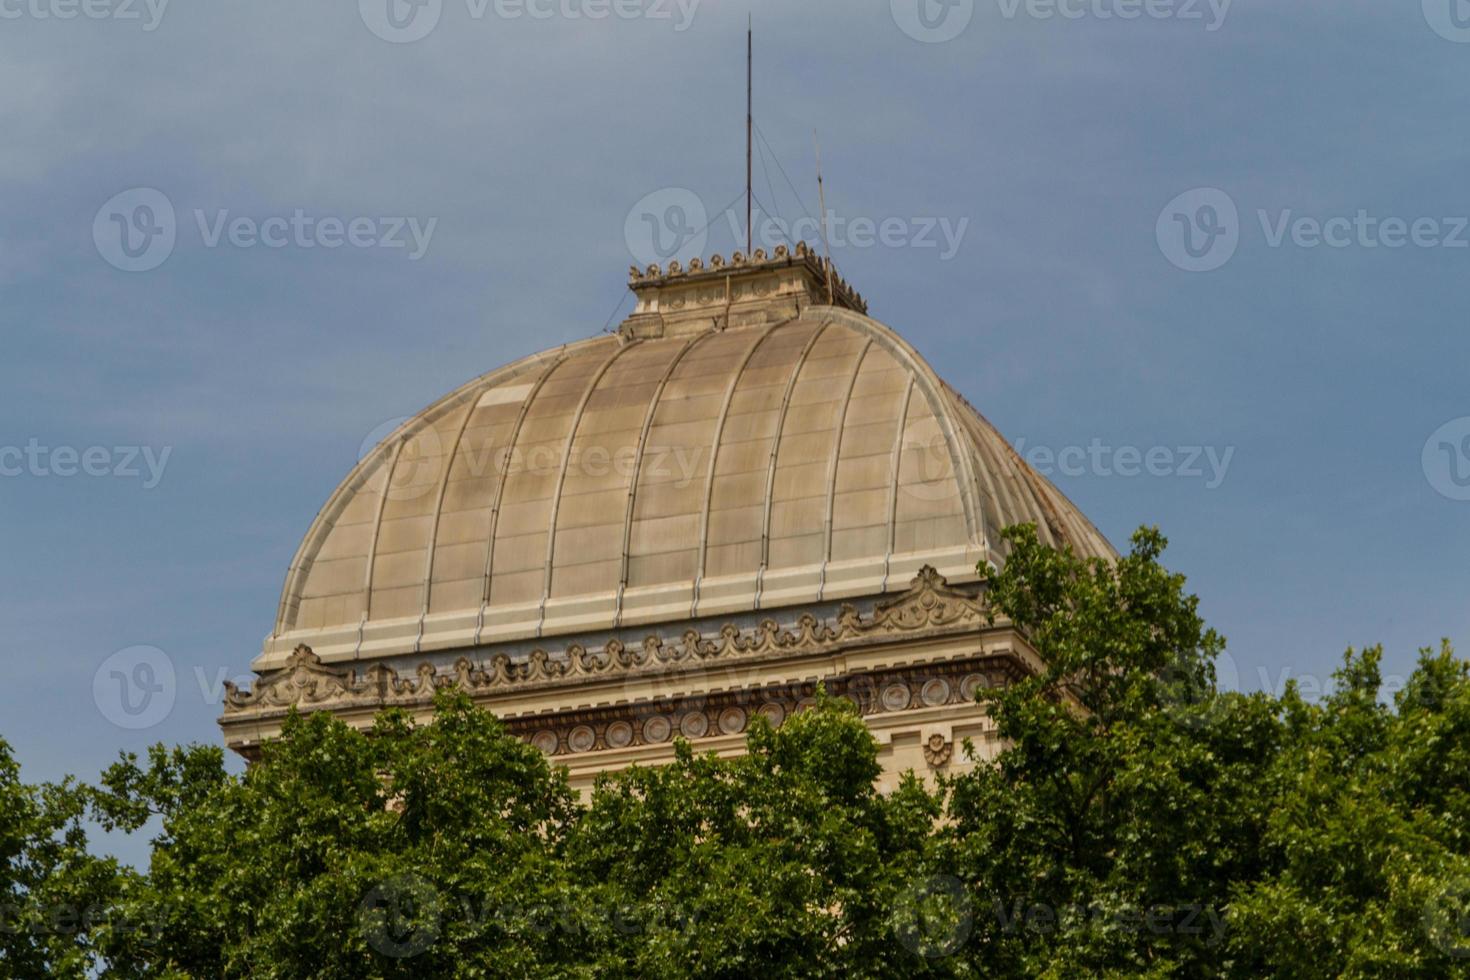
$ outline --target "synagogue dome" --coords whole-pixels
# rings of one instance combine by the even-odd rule
[[[632,272],[638,307],[618,331],[533,355],[480,376],[426,408],[366,455],[339,486],[310,527],[289,569],[275,626],[255,669],[277,669],[300,643],[328,662],[474,647],[500,642],[728,616],[904,590],[926,564],[953,582],[974,582],[979,561],[1004,562],[1000,529],[1021,522],[1036,523],[1042,540],[1089,556],[1114,557],[1106,538],[892,329],[866,315],[865,303],[820,259],[799,248]]]

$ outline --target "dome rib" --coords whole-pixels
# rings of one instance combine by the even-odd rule
[[[441,467],[442,473],[432,512],[426,550],[424,579],[417,637],[414,646],[415,652],[419,651],[422,640],[425,622],[429,613],[432,596],[434,564],[436,555],[439,529],[454,463],[458,456],[465,433],[475,415],[472,407],[464,411],[464,417],[457,429],[456,436]],[[490,387],[476,388],[477,395],[482,396]]]
[[[955,473],[959,480],[967,525],[972,536],[979,534],[986,551],[991,549],[975,495],[978,488],[978,480],[969,454],[959,452],[961,434],[953,425],[943,382],[922,357],[892,329],[866,316],[843,308],[828,307],[812,311],[812,315],[843,324],[872,338],[879,343],[892,355],[896,355],[921,384],[931,411],[944,429]]]
[[[756,609],[760,609],[763,589],[765,572],[769,564],[769,552],[772,510],[774,503],[774,489],[779,452],[793,393],[799,378],[812,352],[832,324],[825,324],[813,332],[796,361],[784,391],[773,435],[767,470],[761,536],[761,557],[756,579],[754,602]]]
[[[551,505],[547,536],[547,552],[545,574],[535,635],[541,637],[544,626],[546,605],[551,597],[555,567],[555,548],[558,529],[558,519],[568,470],[571,464],[572,451],[588,405],[600,384],[611,368],[623,355],[640,348],[643,342],[639,340],[632,340],[617,347],[592,377],[582,397],[567,433],[566,442],[561,458],[561,465]]]
[[[740,364],[731,377],[715,427],[701,515],[695,578],[693,582],[693,598],[690,615],[696,615],[701,597],[701,588],[707,567],[709,524],[714,488],[717,462],[730,407],[742,377],[751,360],[762,345],[779,329],[794,321],[784,320],[769,327],[762,332],[747,351]]]
[[[900,471],[903,450],[908,421],[908,416],[913,396],[916,378],[911,374],[906,385],[903,397],[900,401],[902,407],[897,426],[890,470],[896,477],[890,481],[888,508],[888,538],[884,557],[883,590],[887,590],[891,574],[891,563],[896,543],[897,511],[899,491],[899,482],[897,475]]]
[[[386,468],[387,475],[384,492],[380,495],[374,521],[374,528],[371,538],[371,543],[367,556],[364,590],[364,609],[360,622],[365,623],[371,619],[372,605],[378,549],[383,519],[387,504],[390,499],[394,476],[405,445],[408,441],[406,435],[397,440]]]
[[[629,579],[631,541],[634,522],[638,487],[650,432],[665,391],[670,380],[686,356],[702,342],[718,335],[714,330],[691,338],[675,356],[662,376],[651,400],[642,425],[629,483],[628,499],[624,523],[620,573],[614,620],[616,627],[621,625],[623,613],[623,602]]]
[[[819,575],[818,599],[825,594],[827,569],[832,559],[835,502],[837,490],[837,475],[845,433],[847,415],[855,388],[868,354],[874,343],[870,336],[864,342],[855,359],[853,369],[848,381],[837,419],[836,434],[829,462],[827,484],[828,488],[823,528],[824,542],[822,563]]]
[[[278,606],[274,635],[279,635],[293,628],[306,581],[327,538],[337,527],[336,523],[348,505],[381,474],[386,480],[384,492],[391,485],[392,469],[399,442],[426,426],[429,412],[406,421],[373,450],[363,456],[315,516],[288,568],[281,600]],[[442,399],[435,407],[447,411],[462,403],[470,393],[492,387],[532,371],[549,360],[564,359],[574,351],[599,342],[603,338],[593,338],[534,354],[470,380]]]
[[[496,485],[490,516],[489,530],[486,545],[486,554],[481,589],[481,599],[475,629],[475,643],[479,643],[484,627],[484,618],[490,602],[490,588],[500,513],[504,498],[505,487],[508,482],[506,477],[527,416],[545,384],[568,359],[564,354],[554,360],[538,378],[531,391],[521,405],[506,444],[504,459]]]

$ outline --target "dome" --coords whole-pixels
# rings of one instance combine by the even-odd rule
[[[289,569],[275,628],[255,669],[279,668],[298,644],[307,644],[325,661],[373,658],[743,613],[903,590],[926,564],[953,582],[975,581],[978,561],[1003,562],[999,531],[1012,523],[1035,522],[1044,541],[1096,556],[1113,556],[1109,543],[892,329],[865,315],[865,305],[823,261],[799,249],[633,273],[638,308],[619,331],[530,356],[473,380],[413,417],[360,461],[319,513]]]

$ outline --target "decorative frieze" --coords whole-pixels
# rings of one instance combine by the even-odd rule
[[[726,692],[704,696],[659,699],[641,704],[570,712],[548,717],[508,718],[509,729],[551,756],[666,744],[679,735],[690,741],[743,734],[754,717],[761,716],[775,727],[815,704],[816,682]],[[1021,676],[1019,670],[1009,657],[978,657],[971,659],[835,677],[821,682],[828,692],[851,702],[866,719],[974,702],[982,688],[1003,686]],[[934,768],[946,765],[953,747],[933,744],[924,745],[925,757]]]
[[[326,665],[308,646],[298,646],[285,665],[260,677],[248,692],[226,682],[222,723],[228,731],[231,724],[282,716],[290,710],[341,710],[423,706],[440,688],[457,687],[475,696],[490,696],[526,689],[668,674],[671,670],[699,670],[726,664],[838,652],[848,645],[870,639],[972,629],[985,625],[986,611],[978,596],[954,588],[930,566],[917,573],[906,593],[878,602],[867,616],[850,604],[843,604],[832,626],[807,612],[790,629],[768,618],[751,630],[727,623],[714,638],[689,628],[672,644],[655,633],[634,647],[612,638],[596,653],[574,643],[558,656],[537,648],[521,661],[501,652],[480,663],[461,656],[447,673],[426,662],[406,677],[387,664],[376,664],[363,670]],[[928,701],[947,697],[936,689],[909,695]],[[705,720],[718,729],[736,721],[731,717]]]

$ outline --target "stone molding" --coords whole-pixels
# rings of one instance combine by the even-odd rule
[[[618,328],[624,340],[690,335],[737,326],[782,322],[799,316],[806,308],[830,306],[867,314],[867,302],[839,275],[830,260],[818,256],[803,242],[792,248],[779,244],[771,254],[758,248],[749,256],[737,251],[727,260],[716,253],[707,263],[696,256],[685,266],[675,259],[666,270],[655,264],[643,271],[635,266],[630,269],[629,285],[637,299],[633,314]]]
[[[666,698],[639,704],[564,712],[549,718],[535,716],[507,719],[509,730],[552,757],[659,746],[681,736],[690,741],[743,734],[758,714],[775,727],[814,704],[818,683],[808,683],[764,686],[703,696]],[[1009,657],[989,656],[908,668],[850,674],[829,678],[821,683],[830,695],[848,700],[865,719],[974,703],[979,690],[1000,687],[1017,680],[1021,672]],[[944,768],[953,756],[953,743],[941,735],[924,746],[925,758],[933,768]]]
[[[222,723],[227,735],[232,727],[284,717],[291,709],[357,711],[426,705],[441,688],[457,687],[478,698],[542,687],[659,676],[673,669],[692,671],[731,663],[835,653],[857,641],[980,629],[987,624],[987,610],[979,596],[953,588],[932,566],[923,567],[903,594],[879,601],[866,617],[853,604],[843,604],[831,626],[807,612],[789,629],[768,618],[750,630],[728,623],[712,638],[690,629],[672,644],[652,633],[638,646],[612,639],[597,653],[575,643],[557,657],[539,648],[520,661],[500,652],[481,664],[461,656],[446,673],[427,661],[407,676],[385,663],[374,664],[361,670],[327,665],[305,644],[297,647],[284,667],[263,674],[248,692],[226,682]]]
[[[750,256],[736,250],[728,260],[716,253],[706,262],[698,257],[692,258],[686,268],[677,260],[672,261],[666,270],[655,264],[643,269],[633,265],[630,269],[629,288],[636,291],[706,280],[717,280],[733,274],[798,267],[809,273],[824,291],[829,267],[829,260],[819,256],[804,242],[798,242],[793,249],[781,243],[770,255],[762,248],[756,248]],[[834,304],[866,314],[867,302],[831,267]],[[724,301],[722,296],[707,305]]]
[[[942,768],[948,765],[953,755],[954,743],[950,740],[946,740],[942,734],[932,734],[922,748],[926,762],[933,768]]]

